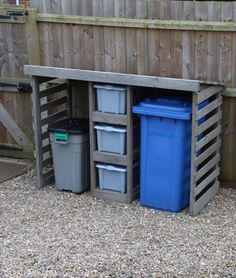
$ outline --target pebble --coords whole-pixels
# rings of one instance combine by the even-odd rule
[[[31,170],[26,174],[0,184],[0,277],[26,277],[30,278],[39,277],[74,277],[78,278],[83,277],[151,278],[166,277],[236,277],[236,190],[228,188],[221,188],[220,193],[195,217],[190,217],[186,210],[178,214],[149,209],[140,206],[137,200],[130,205],[101,200],[92,198],[89,192],[78,195],[67,192],[59,192],[55,190],[53,185],[40,190],[35,187],[35,171]]]

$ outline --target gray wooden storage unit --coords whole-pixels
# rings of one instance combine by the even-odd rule
[[[218,179],[220,171],[219,167],[221,138],[222,98],[221,94],[224,89],[222,86],[207,84],[199,81],[137,75],[72,69],[36,66],[30,65],[24,67],[26,74],[32,75],[34,112],[35,134],[36,165],[37,171],[37,186],[42,187],[53,181],[54,175],[52,164],[52,158],[44,155],[51,152],[51,147],[48,139],[49,135],[45,128],[48,124],[66,117],[70,117],[72,110],[72,102],[70,80],[77,80],[89,82],[89,105],[90,133],[91,189],[93,196],[121,201],[129,203],[135,198],[135,193],[132,189],[132,165],[133,161],[132,132],[132,115],[131,111],[132,103],[133,87],[139,87],[156,88],[172,90],[191,93],[193,106],[192,127],[191,175],[190,204],[189,209],[190,215],[196,215],[215,195],[219,189],[219,183]],[[95,147],[94,122],[104,122],[114,124],[119,124],[127,126],[128,137],[127,142],[128,149],[126,157],[119,157],[114,155],[100,154],[96,152]],[[128,91],[127,100],[127,115],[109,115],[109,117],[100,113],[95,110],[94,99],[93,82],[100,82],[127,86]],[[121,197],[119,194],[107,195],[96,188],[95,160],[111,163],[120,162],[117,164],[127,165],[128,169],[128,175],[127,193]],[[58,84],[53,84],[46,89],[40,91],[40,84],[46,81],[52,80],[57,78],[65,79],[65,82]],[[59,92],[65,90],[66,94],[44,104],[42,104],[41,99],[55,93]],[[62,107],[56,112],[43,118],[41,113],[47,111],[57,106]],[[208,104],[202,108],[199,108],[199,103],[208,100]],[[205,119],[199,126],[199,121],[203,116]],[[201,138],[199,142],[198,138],[201,133]]]

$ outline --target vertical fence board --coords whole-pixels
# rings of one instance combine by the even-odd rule
[[[149,0],[147,3],[147,8],[148,18],[151,19],[159,19],[159,10],[160,2],[155,0]]]
[[[94,66],[95,70],[99,70],[104,71],[105,67],[105,55],[104,36],[104,30],[102,27],[98,27],[94,26],[94,32],[93,30],[94,36]]]
[[[147,48],[148,43],[147,30],[143,29],[138,29],[137,32],[137,73],[139,74],[143,74],[143,75],[147,74],[148,68],[148,58],[147,60],[148,54],[148,46]]]
[[[160,74],[160,34],[159,30],[148,30],[148,58],[147,56],[148,64],[148,75],[154,75],[159,76]]]
[[[82,30],[81,26],[74,25],[76,26],[73,26],[73,61],[73,68],[77,68],[78,69],[82,68],[82,55],[83,57],[82,48]]]
[[[160,30],[160,76],[170,76],[171,68],[171,31],[169,30],[165,30],[167,31]]]
[[[127,28],[126,31],[126,56],[127,62],[126,60],[127,69],[127,73],[131,73],[133,74],[137,73],[137,34],[136,30],[130,29],[132,28]]]
[[[171,34],[171,77],[180,78],[182,77],[183,67],[183,36],[182,32],[178,31],[172,31]]]
[[[126,32],[124,28],[115,29],[115,43],[116,63],[116,72],[121,72],[119,73],[125,72],[127,71],[126,66]]]
[[[125,0],[114,0],[114,17],[119,18],[124,18],[125,16]]]
[[[206,80],[207,72],[207,32],[195,32],[195,79],[198,80]]]

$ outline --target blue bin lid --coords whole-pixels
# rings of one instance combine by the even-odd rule
[[[142,115],[146,115],[163,117],[176,119],[189,120],[191,119],[192,107],[192,102],[188,100],[184,99],[176,98],[163,98],[149,99],[147,98],[142,102],[138,105],[133,107],[132,111],[137,114]]]

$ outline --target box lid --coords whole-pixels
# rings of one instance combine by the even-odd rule
[[[126,91],[126,88],[125,87],[115,86],[109,85],[95,84],[93,87],[97,89],[101,89],[115,91],[113,90],[118,91],[122,91],[122,92]]]
[[[147,98],[142,102],[138,105],[133,107],[133,112],[137,114],[143,115],[147,115],[164,117],[178,119],[187,120],[191,119],[192,108],[192,104],[191,101],[183,99],[177,98],[163,98],[149,99]]]
[[[66,119],[58,122],[49,126],[49,132],[59,132],[73,134],[77,135],[82,134],[87,132],[89,128],[89,123],[88,119],[80,119],[73,118],[69,119]]]

